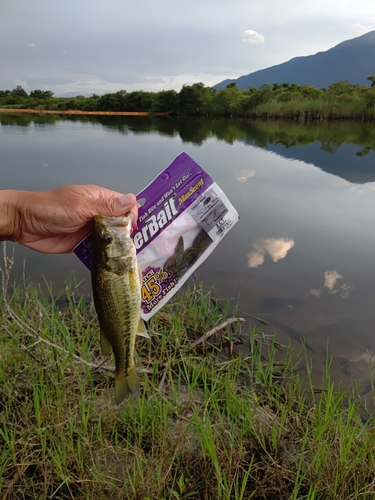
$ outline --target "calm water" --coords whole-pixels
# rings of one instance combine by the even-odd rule
[[[215,285],[216,296],[237,300],[242,312],[262,315],[270,324],[264,331],[277,334],[279,340],[300,347],[303,337],[317,377],[323,371],[327,344],[332,355],[334,377],[347,383],[354,378],[364,380],[364,392],[369,392],[372,373],[372,353],[375,349],[375,132],[373,127],[358,124],[308,125],[273,123],[256,123],[244,120],[217,120],[104,117],[86,119],[7,115],[0,115],[0,188],[43,190],[70,183],[94,183],[125,192],[138,192],[182,151],[187,151],[217,182],[240,213],[240,221],[201,267],[198,274],[208,288]],[[19,245],[17,252],[19,267],[23,256],[27,256],[27,273],[35,282],[52,281],[57,291],[71,272],[90,290],[89,274],[74,256],[48,256],[29,251]]]

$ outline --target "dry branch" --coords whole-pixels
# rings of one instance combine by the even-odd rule
[[[186,350],[188,351],[193,349],[198,345],[202,343],[212,336],[214,335],[221,330],[225,328],[231,324],[238,322],[243,323],[241,322],[245,322],[245,318],[230,318],[218,325],[200,337],[191,344]]]

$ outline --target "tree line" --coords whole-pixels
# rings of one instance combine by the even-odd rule
[[[285,118],[303,120],[350,119],[375,120],[375,75],[368,76],[369,86],[363,86],[343,81],[333,83],[323,90],[309,85],[298,85],[294,83],[283,83],[265,84],[257,88],[253,86],[246,90],[237,88],[236,83],[231,83],[224,89],[217,90],[200,82],[192,85],[184,85],[179,92],[172,90],[165,90],[157,92],[138,91],[128,92],[124,90],[99,96],[95,94],[89,97],[78,95],[74,98],[54,97],[53,91],[45,90],[32,90],[29,95],[20,85],[12,90],[0,90],[0,108],[14,108],[65,111],[70,110],[95,111],[167,113],[173,115],[181,115],[265,118]]]
[[[313,121],[309,121],[302,128],[299,122],[287,120],[270,120],[266,121],[241,117],[230,119],[224,119],[213,117],[202,120],[193,116],[155,116],[151,115],[139,117],[135,120],[129,116],[87,115],[83,114],[77,115],[14,113],[10,110],[0,114],[0,125],[16,125],[20,127],[27,127],[31,125],[52,125],[65,121],[83,123],[100,124],[104,127],[122,134],[128,134],[130,129],[133,135],[148,134],[153,133],[170,137],[179,136],[184,143],[191,143],[195,145],[201,145],[206,141],[213,138],[231,144],[238,141],[264,148],[271,144],[284,145],[287,149],[297,145],[306,145],[320,142],[322,150],[330,154],[344,144],[353,144],[359,147],[358,151],[352,153],[359,157],[364,157],[370,152],[375,150],[375,129],[372,123],[366,123],[346,121],[336,121],[332,123]]]

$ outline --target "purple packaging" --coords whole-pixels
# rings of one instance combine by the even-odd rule
[[[183,152],[143,190],[137,196],[137,200],[145,200],[139,209],[137,226],[132,235],[137,254],[138,265],[142,273],[142,291],[141,314],[143,319],[148,320],[178,291],[188,278],[210,254],[224,236],[238,220],[238,214],[224,193],[209,175],[189,156]],[[72,250],[89,270],[91,266],[90,234]]]

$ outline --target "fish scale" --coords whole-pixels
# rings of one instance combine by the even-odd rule
[[[130,237],[131,223],[131,214],[125,217],[109,217],[99,216],[95,217],[95,228],[92,234],[92,262],[91,273],[94,302],[100,326],[101,354],[108,355],[113,351],[115,358],[115,398],[116,404],[120,404],[128,394],[137,394],[141,386],[135,369],[134,354],[135,338],[137,334],[148,336],[140,316],[141,286],[134,244]]]

